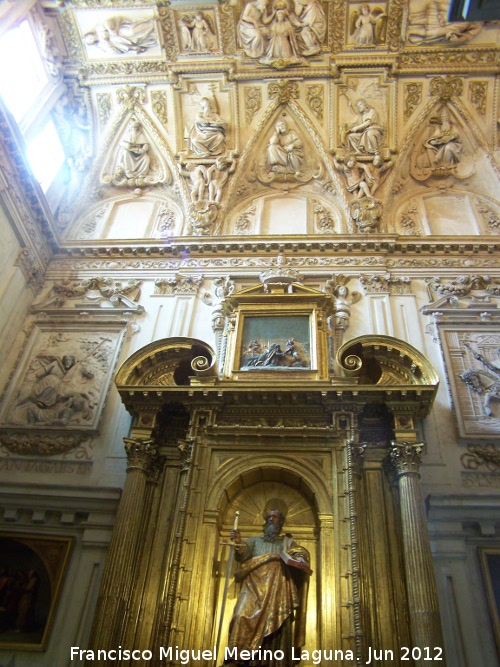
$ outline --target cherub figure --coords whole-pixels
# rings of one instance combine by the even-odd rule
[[[350,35],[354,35],[354,41],[357,46],[369,46],[374,45],[383,41],[387,19],[387,15],[380,7],[376,7],[372,10],[369,5],[365,3],[361,7],[360,13],[353,11],[351,17]]]
[[[364,163],[358,163],[354,154],[348,154],[342,163],[334,159],[334,165],[336,169],[344,173],[347,183],[347,191],[353,195],[357,199],[364,197],[371,197],[371,192],[369,186],[372,180],[368,167]]]
[[[230,174],[234,173],[234,160],[231,161],[224,157],[219,157],[211,167],[210,166],[206,173],[206,178],[208,185],[208,189],[209,201],[213,202],[220,203],[223,189],[228,180]]]
[[[203,200],[204,199],[207,183],[207,173],[206,168],[202,165],[196,165],[192,166],[188,169],[183,168],[183,164],[179,164],[178,168],[181,175],[189,178],[191,182],[190,185],[191,200],[195,203]]]

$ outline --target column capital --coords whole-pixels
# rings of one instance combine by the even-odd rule
[[[363,472],[363,466],[365,458],[365,451],[367,446],[367,442],[360,443],[356,443],[351,441],[350,444],[351,459],[351,463],[352,469],[354,474],[361,476]]]
[[[425,450],[425,442],[398,442],[394,440],[391,443],[389,456],[395,470],[396,478],[403,475],[414,474],[419,475],[419,468],[422,461],[422,456]]]
[[[153,440],[145,440],[138,438],[134,439],[130,438],[124,438],[125,448],[127,459],[127,472],[131,469],[139,469],[146,473],[150,469],[158,457],[158,450],[153,444]]]

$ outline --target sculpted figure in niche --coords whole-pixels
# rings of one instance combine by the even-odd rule
[[[183,49],[198,52],[204,52],[211,51],[217,48],[217,39],[215,34],[215,30],[209,15],[200,11],[192,15],[186,15],[181,18],[180,25]]]
[[[415,44],[439,42],[445,42],[458,43],[468,41],[481,30],[483,24],[470,22],[456,22],[448,23],[447,18],[447,14],[448,4],[447,0],[430,0],[421,11],[412,14],[410,18],[408,32],[408,38],[409,42]]]
[[[262,649],[261,656],[283,650],[284,660],[267,659],[259,660],[260,667],[287,667],[292,664],[292,646],[297,650],[304,644],[307,583],[310,572],[308,552],[297,544],[291,535],[281,533],[286,518],[279,509],[270,509],[265,515],[264,535],[242,539],[239,530],[232,530],[230,534],[235,544],[235,558],[241,564],[235,575],[236,582],[241,582],[241,589],[230,624],[228,649],[236,649],[237,659],[230,658],[225,664],[234,667],[248,663],[239,658],[241,651]],[[295,628],[291,626],[295,618]]]
[[[299,176],[303,161],[303,146],[302,142],[296,133],[292,130],[290,130],[286,121],[280,118],[275,125],[275,130],[270,139],[267,148],[267,160],[272,172],[280,174],[292,174]]]
[[[141,124],[137,121],[132,121],[129,126],[127,136],[119,145],[120,149],[115,172],[115,178],[118,179],[125,174],[127,179],[147,176],[150,166],[149,145],[143,133]]]
[[[300,49],[302,56],[310,56],[320,53],[325,37],[327,24],[324,10],[319,0],[295,0],[295,14],[297,18],[299,31],[297,39]]]
[[[145,52],[148,48],[157,44],[155,32],[155,25],[153,19],[146,19],[134,21],[123,16],[115,16],[107,19],[93,29],[84,35],[85,42],[90,45],[94,45],[106,52],[112,54],[122,54],[130,52],[137,54]]]
[[[353,34],[356,46],[371,46],[381,41],[386,22],[387,16],[380,7],[375,7],[372,11],[369,5],[365,3],[361,7],[360,13],[353,11],[351,19],[351,34]]]
[[[288,12],[286,8],[286,3],[279,3],[279,8],[272,14],[272,21],[269,30],[269,40],[265,55],[261,62],[265,64],[268,64],[281,59],[289,61],[300,61],[300,56],[298,49],[294,29]]]
[[[384,130],[379,121],[379,115],[375,108],[363,99],[356,100],[354,111],[357,115],[354,121],[345,125],[341,126],[341,145],[347,144],[349,148],[357,153],[364,153],[373,154],[379,152]]]
[[[268,14],[266,0],[250,0],[245,6],[238,23],[238,40],[246,55],[251,58],[259,58],[263,64],[272,64],[277,60],[286,61],[286,65],[299,64],[303,56],[311,56],[319,53],[325,38],[327,24],[324,10],[319,0],[294,0],[293,12],[287,0],[276,0]]]
[[[440,117],[432,117],[429,122],[433,130],[428,138],[424,143],[424,150],[421,156],[420,166],[425,167],[443,168],[448,169],[455,167],[460,160],[460,155],[462,148],[461,140],[457,130],[451,121],[449,113],[447,109],[443,109]]]
[[[250,0],[245,6],[238,22],[238,38],[239,44],[249,58],[260,58],[264,53],[266,42],[265,38],[269,31],[263,26],[271,21],[272,17],[268,17],[266,11],[267,0]]]
[[[201,110],[195,119],[190,135],[190,149],[193,154],[203,157],[217,156],[223,153],[225,148],[225,139],[227,124],[216,111],[213,110],[212,101],[205,97],[200,100]]]

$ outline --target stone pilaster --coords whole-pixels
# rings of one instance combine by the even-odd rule
[[[95,614],[93,627],[88,648],[95,650],[102,649],[106,650],[115,649],[119,646],[126,626],[130,603],[130,596],[133,589],[134,572],[139,538],[144,520],[143,510],[145,501],[148,478],[158,458],[158,452],[150,440],[124,438],[127,457],[127,475],[118,510],[105,566]],[[92,665],[105,665],[106,661],[97,663],[93,661]]]
[[[414,659],[414,666],[426,666],[424,648],[429,647],[430,655],[434,655],[434,647],[443,647],[443,641],[436,585],[421,493],[419,469],[425,446],[423,442],[391,442],[390,457],[398,484],[407,590],[410,619],[410,630],[413,647],[418,647],[421,651],[421,659]]]

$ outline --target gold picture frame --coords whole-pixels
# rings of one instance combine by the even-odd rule
[[[75,538],[67,536],[40,535],[1,531],[0,536],[0,650],[30,650],[41,651],[45,650],[53,623],[73,544]]]

